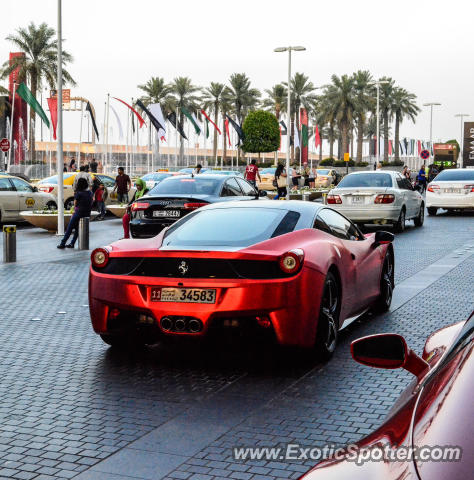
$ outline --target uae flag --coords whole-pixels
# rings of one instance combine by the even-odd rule
[[[191,123],[193,126],[197,135],[200,135],[201,131],[201,130],[194,118],[189,110],[184,107],[181,107],[181,111]]]
[[[281,119],[280,124],[282,127],[281,131],[281,135],[287,135],[287,127],[284,121],[282,120]],[[294,144],[293,139],[290,135],[290,146],[292,146]]]
[[[315,148],[318,148],[316,147],[321,146],[321,139],[318,126],[316,124],[315,129]]]
[[[301,160],[303,164],[308,163],[308,143],[309,139],[308,124],[308,117],[306,109],[302,108],[300,110],[301,138],[301,144],[302,142],[301,151]]]
[[[54,98],[48,98],[47,100],[50,112],[51,121],[53,128],[53,139],[56,140],[57,138],[56,134],[57,122],[57,97],[52,97]]]
[[[236,132],[238,136],[238,142],[236,146],[239,146],[242,141],[243,143],[244,137],[244,135],[241,127],[228,115],[226,115],[226,117]]]
[[[141,116],[134,108],[124,101],[116,97],[111,97],[114,99],[120,102],[126,106],[134,113],[137,118],[139,123],[139,127],[141,128],[145,123],[144,119]]]
[[[142,101],[138,99],[136,103],[147,115],[150,120],[150,121],[155,128],[157,132],[161,132],[159,131],[164,129],[163,125],[159,122],[157,118],[154,116],[152,114],[148,109],[143,103]]]
[[[211,119],[206,113],[204,110],[201,110],[201,112],[206,119],[206,120],[207,123],[211,123],[214,127],[220,136],[221,132],[220,129],[218,127]]]
[[[186,141],[187,139],[187,138],[182,128],[177,121],[176,113],[175,112],[171,112],[167,117],[167,118],[173,126],[180,134]]]
[[[227,137],[228,141],[228,145],[230,148],[231,144],[230,135],[229,126],[229,122],[228,118],[225,118],[225,120],[224,124]]]
[[[99,139],[99,135],[95,119],[90,103],[91,102],[87,102],[86,109],[89,113],[91,118],[92,125],[94,129],[94,130],[98,140]]]
[[[49,128],[50,124],[45,112],[39,103],[25,84],[22,82],[15,91],[24,101],[30,105],[31,109],[35,111],[47,126]]]

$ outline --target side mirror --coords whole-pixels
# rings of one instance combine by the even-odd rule
[[[372,367],[390,369],[403,368],[410,372],[419,378],[424,375],[429,368],[428,363],[409,349],[404,338],[400,335],[391,333],[385,334],[378,334],[360,338],[351,343],[351,354],[355,361],[364,365]]]
[[[259,190],[258,193],[258,197],[267,197],[268,194],[266,190]]]
[[[34,193],[38,192],[38,187],[34,186],[31,188],[33,188],[33,192],[36,192]]]
[[[377,246],[384,244],[392,243],[395,237],[393,236],[395,235],[390,232],[384,231],[378,231],[375,233],[374,240],[374,244]]]

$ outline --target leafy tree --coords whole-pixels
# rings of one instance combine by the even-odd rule
[[[15,45],[20,51],[25,53],[25,56],[15,57],[12,62],[6,61],[3,65],[1,76],[3,78],[9,77],[10,73],[18,68],[18,82],[28,82],[32,94],[36,97],[38,89],[42,87],[44,81],[48,84],[51,89],[55,88],[57,77],[57,65],[58,55],[56,33],[54,29],[49,27],[46,23],[41,23],[38,27],[32,22],[25,28],[18,28],[15,34],[7,36],[6,39]],[[68,52],[62,51],[63,68],[63,76],[65,83],[75,86],[75,82],[65,67],[74,60]],[[30,146],[31,158],[34,159],[35,149],[35,118],[36,114],[34,110],[30,108]]]
[[[250,112],[247,116],[242,127],[244,135],[244,141],[242,147],[243,152],[258,153],[260,158],[260,152],[272,152],[277,151],[280,145],[280,134],[278,120],[273,114],[259,109],[258,111]]]

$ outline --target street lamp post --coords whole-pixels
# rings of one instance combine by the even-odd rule
[[[63,126],[62,103],[62,7],[62,0],[58,0],[57,6],[58,22],[58,27],[57,31],[58,39],[57,87],[57,164],[58,186],[58,208],[57,235],[64,235],[64,196],[63,173]]]
[[[288,71],[287,104],[287,112],[288,116],[287,119],[288,123],[287,128],[287,141],[286,162],[287,184],[287,192],[286,199],[289,200],[290,196],[290,184],[291,178],[289,173],[290,171],[290,150],[291,128],[291,51],[305,51],[307,48],[300,46],[291,46],[289,47],[283,47],[275,48],[273,52],[283,52],[288,51]]]
[[[462,114],[461,113],[453,115],[460,118],[461,134],[460,138],[461,138],[460,148],[461,164],[461,169],[464,165],[463,164],[463,156],[464,144],[464,140],[463,122],[463,118],[469,116],[469,114]]]
[[[380,105],[379,107],[380,99],[380,84],[387,84],[391,82],[384,80],[380,80],[380,79],[373,82],[370,82],[369,85],[375,85],[376,87],[376,145],[376,168],[380,162]]]
[[[433,113],[433,106],[439,106],[442,104],[440,103],[434,102],[431,102],[423,104],[423,106],[429,106],[430,108],[430,147],[431,151],[433,151],[432,134]]]

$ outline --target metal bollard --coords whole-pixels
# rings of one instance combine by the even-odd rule
[[[82,217],[84,218],[80,218],[79,225],[79,250],[89,250],[89,227],[90,217]]]
[[[3,252],[3,259],[4,263],[11,263],[16,262],[16,225],[4,225],[3,228],[4,235]]]
[[[309,201],[310,199],[310,194],[308,193],[303,193],[302,196],[302,200],[305,201]]]
[[[322,194],[323,204],[327,204],[327,196],[328,194],[326,193],[324,193]]]

